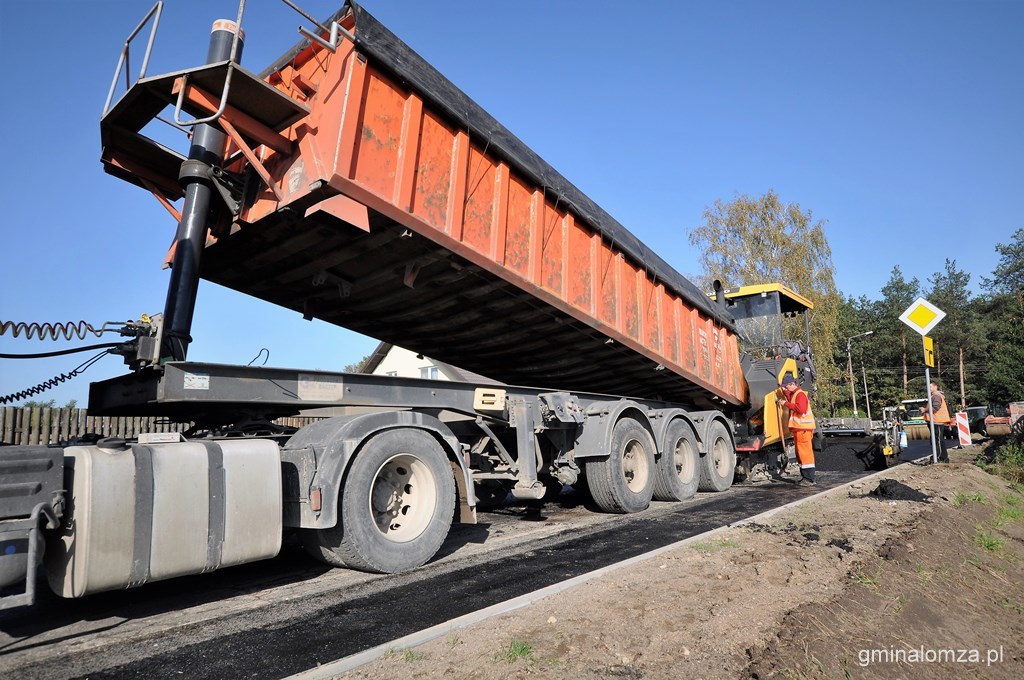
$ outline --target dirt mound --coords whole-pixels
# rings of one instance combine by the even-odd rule
[[[828,494],[757,523],[734,527],[471,627],[447,631],[447,635],[413,649],[394,649],[385,657],[347,673],[343,677],[394,679],[456,677],[488,679],[606,677],[660,679],[687,677],[721,678],[945,677],[968,674],[985,678],[1020,677],[1024,655],[1024,496],[972,465],[955,461],[972,459],[977,451],[955,452],[953,466],[897,466],[871,496],[870,485]],[[978,651],[980,661],[905,661],[911,650],[923,658],[948,647]],[[989,650],[1003,654],[987,666]]]
[[[960,491],[951,505],[938,506],[919,516],[905,534],[888,540],[876,556],[871,556],[850,572],[851,584],[832,600],[808,604],[787,613],[776,635],[747,653],[751,660],[743,675],[752,678],[798,677],[805,678],[857,677],[862,678],[976,677],[1018,678],[1024,668],[1024,566],[1021,561],[1024,532],[1020,519],[1024,502],[1023,496],[991,483],[985,491],[965,483],[973,492]]]
[[[904,484],[893,479],[883,479],[875,489],[869,493],[883,500],[925,502],[926,503],[930,502],[930,497],[923,493]]]

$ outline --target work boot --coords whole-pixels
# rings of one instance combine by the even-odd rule
[[[798,486],[816,486],[816,481],[807,477],[802,477],[797,483]]]

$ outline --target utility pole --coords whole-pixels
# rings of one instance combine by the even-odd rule
[[[848,373],[850,384],[851,394],[851,398],[853,405],[854,413],[854,417],[859,417],[855,392],[855,379],[852,362],[851,343],[852,340],[860,337],[864,337],[873,334],[873,330],[853,336],[847,338],[848,369]]]
[[[964,349],[962,346],[959,350],[959,365],[960,369],[959,373],[960,381],[961,410],[965,412],[967,408],[966,399],[965,382],[964,359]]]
[[[870,405],[866,375],[866,370],[865,365],[862,361],[862,374],[866,407],[867,417],[870,421],[871,417]]]

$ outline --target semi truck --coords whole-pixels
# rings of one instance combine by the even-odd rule
[[[163,6],[158,1],[126,41],[100,120],[104,171],[149,192],[178,225],[166,261],[171,271],[163,311],[122,326],[125,375],[91,384],[88,409],[92,415],[158,416],[192,424],[185,435],[160,433],[47,446],[0,448],[0,607],[32,604],[40,572],[57,595],[72,598],[274,557],[286,532],[295,531],[311,555],[331,565],[389,574],[419,567],[436,555],[453,522],[474,523],[480,498],[511,493],[517,499],[539,499],[564,485],[585,485],[599,509],[613,513],[637,513],[655,500],[674,501],[784,472],[790,459],[785,412],[775,401],[784,374],[811,390],[814,376],[809,327],[810,300],[778,283],[703,291],[686,279],[353,1],[320,23],[286,0],[305,22],[299,43],[259,74],[242,67],[244,0],[233,19],[214,23],[206,64],[156,76],[145,74]],[[200,278],[472,371],[501,383],[478,384],[188,361],[192,319]],[[187,131],[178,151],[151,138],[144,129],[159,115]],[[274,419],[324,408],[349,410],[297,429],[277,426]],[[140,75],[120,91],[133,45],[137,59],[148,34]]]

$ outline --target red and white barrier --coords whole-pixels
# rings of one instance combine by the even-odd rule
[[[959,439],[959,443],[960,447],[969,446],[972,444],[969,428],[968,414],[965,412],[957,412],[955,415],[957,431]]]

